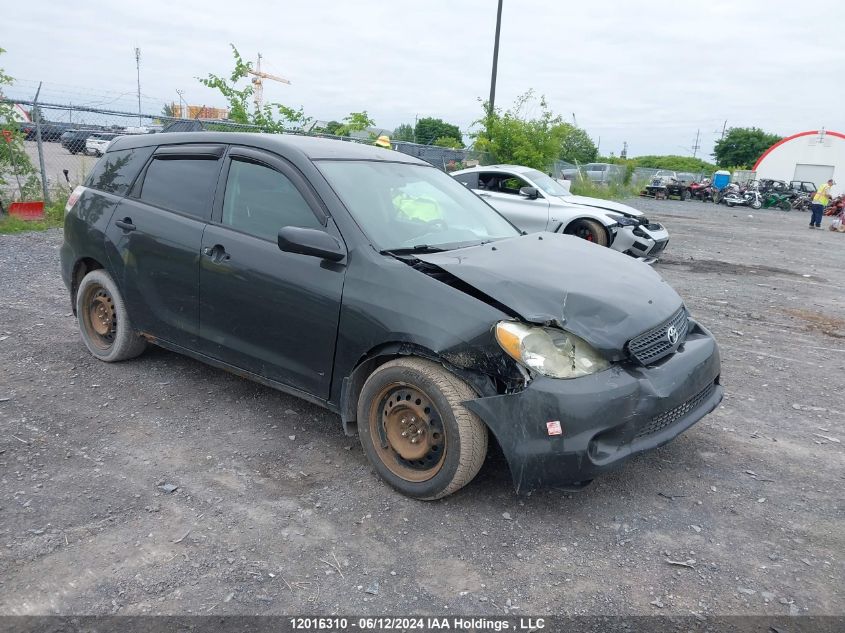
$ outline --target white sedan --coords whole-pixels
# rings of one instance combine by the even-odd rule
[[[118,135],[113,133],[96,133],[88,137],[85,142],[85,154],[97,156],[102,156],[106,151],[109,145]]]
[[[613,201],[574,195],[563,185],[540,171],[527,167],[508,165],[495,165],[478,167],[452,172],[452,176],[480,196],[521,230],[529,233],[544,231],[572,234],[621,252],[651,264],[655,263],[669,242],[668,232],[661,224],[649,221],[641,212],[627,205]]]

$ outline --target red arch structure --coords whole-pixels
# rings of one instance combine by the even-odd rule
[[[820,130],[813,130],[799,133],[786,137],[769,147],[758,159],[752,169],[756,171],[763,160],[773,151],[780,146],[790,141],[801,137],[820,134]],[[829,135],[845,139],[845,134],[833,131],[829,131],[825,130],[825,135]]]

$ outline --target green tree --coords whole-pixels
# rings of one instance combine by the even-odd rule
[[[635,157],[631,159],[638,167],[664,169],[687,172],[707,172],[716,170],[716,165],[700,159],[687,156],[669,155],[647,155]]]
[[[369,116],[366,110],[359,112],[353,112],[343,118],[343,124],[336,128],[334,134],[341,136],[350,136],[350,133],[356,131],[362,131],[376,124]]]
[[[560,148],[558,159],[572,163],[585,163],[594,162],[597,158],[598,152],[596,147],[588,135],[584,130],[566,122],[560,122],[552,127],[551,132],[554,137],[559,140]]]
[[[716,142],[713,154],[719,166],[735,166],[747,169],[751,167],[767,148],[782,139],[774,134],[767,133],[756,127],[750,128],[730,128],[724,138]]]
[[[172,104],[166,103],[163,106],[161,114],[162,116],[170,118],[174,117],[174,108]]]
[[[20,118],[12,102],[0,101],[0,167],[0,194],[3,198],[4,204],[9,201],[6,197],[24,199],[37,198],[41,196],[40,180],[36,175],[34,167],[25,151],[23,134],[20,129]],[[13,84],[13,78],[6,74],[4,69],[0,68],[0,95],[4,86]],[[4,54],[6,49],[0,48],[0,55]]]
[[[296,109],[277,103],[266,103],[260,108],[253,102],[254,88],[252,82],[247,80],[245,87],[239,88],[238,83],[248,78],[249,73],[252,69],[252,63],[244,60],[235,46],[231,43],[235,66],[228,78],[210,73],[206,78],[197,78],[200,83],[219,92],[227,100],[229,108],[229,119],[235,122],[259,126],[263,131],[281,133],[287,128],[304,126],[311,120],[306,116],[302,107]]]
[[[327,123],[324,131],[328,134],[334,135],[338,135],[338,131],[342,128],[342,124],[336,120],[332,120]]]
[[[411,142],[415,141],[414,128],[409,124],[405,123],[400,125],[394,130],[393,135],[393,140],[405,141],[409,141]]]
[[[462,143],[458,139],[451,137],[447,136],[443,136],[438,138],[434,140],[433,145],[441,147],[459,149],[462,147]]]
[[[475,149],[490,153],[495,162],[519,164],[545,171],[553,161],[560,159],[569,161],[590,162],[596,158],[597,150],[588,135],[583,130],[563,121],[562,117],[552,112],[544,98],[535,99],[533,91],[529,91],[517,98],[513,106],[505,111],[497,110],[491,114],[486,103],[483,104],[485,116],[475,123],[481,127],[473,136],[475,140]],[[528,109],[535,111],[539,106],[539,115],[529,119],[525,113]]]
[[[445,137],[456,138],[462,148],[463,145],[463,138],[458,126],[444,122],[442,119],[427,117],[418,120],[414,129],[415,137],[417,143],[428,145],[434,143],[436,139]]]

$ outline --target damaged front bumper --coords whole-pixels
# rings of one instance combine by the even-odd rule
[[[660,223],[650,223],[634,227],[630,226],[620,227],[616,233],[611,248],[650,264],[656,263],[670,241],[668,231]]]
[[[719,384],[720,358],[717,345],[711,334],[691,319],[687,340],[677,352],[653,366],[616,365],[607,371],[571,380],[536,377],[520,392],[481,398],[464,402],[465,406],[485,422],[497,439],[507,459],[517,492],[548,486],[584,483],[600,473],[619,466],[631,456],[666,444],[714,409],[722,399],[723,391]],[[548,422],[559,422],[562,433],[555,436],[556,427]]]

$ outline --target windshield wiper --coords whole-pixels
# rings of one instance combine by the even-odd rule
[[[381,254],[399,255],[433,253],[443,252],[449,249],[425,244],[415,245],[416,246],[392,249],[388,249],[381,251]]]

